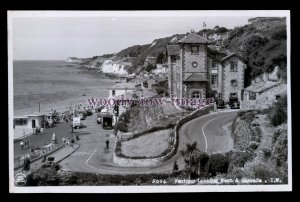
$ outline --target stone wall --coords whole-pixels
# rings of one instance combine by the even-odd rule
[[[230,68],[230,62],[233,60],[229,60],[224,64],[223,73],[222,78],[223,76],[223,83],[222,81],[223,87],[223,95],[222,95],[225,102],[228,102],[229,100],[230,93],[237,93],[238,99],[241,100],[241,92],[244,87],[244,73],[245,69],[244,68],[244,64],[241,60],[236,57],[234,57],[235,59],[238,63],[238,67],[237,71],[231,71]],[[237,86],[232,86],[231,84],[231,80],[236,80],[237,82]]]
[[[183,71],[186,72],[207,72],[207,49],[206,45],[199,45],[199,52],[197,53],[191,53],[191,46],[189,45],[185,45],[184,62]],[[197,62],[198,64],[198,66],[197,67],[193,67],[192,64],[193,62]]]
[[[163,156],[156,158],[137,159],[131,158],[126,158],[118,156],[117,157],[116,150],[116,146],[118,141],[121,141],[119,140],[115,141],[115,147],[113,155],[113,162],[118,165],[124,167],[152,167],[156,166],[169,159],[176,153],[179,145],[179,130],[182,125],[198,117],[209,113],[209,111],[213,109],[213,105],[209,105],[204,108],[197,110],[190,114],[184,117],[177,122],[174,128],[174,133],[175,137],[174,142],[174,146],[171,151],[167,154]]]
[[[241,109],[245,110],[252,109],[263,109],[268,108],[274,105],[276,101],[276,95],[280,95],[282,96],[287,93],[287,85],[285,84],[279,84],[281,85],[277,85],[267,91],[264,92],[260,94],[258,93],[256,93],[256,100],[245,100],[241,102]]]

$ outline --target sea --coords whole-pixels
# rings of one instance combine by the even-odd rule
[[[13,101],[14,115],[26,115],[40,112],[45,113],[51,112],[53,110],[62,111],[66,110],[70,107],[80,104],[87,104],[86,99],[91,97],[98,98],[105,98],[109,96],[108,88],[116,82],[110,78],[100,75],[95,71],[91,71],[63,61],[13,61]]]

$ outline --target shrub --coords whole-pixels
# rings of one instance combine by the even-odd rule
[[[60,181],[60,178],[57,173],[57,168],[56,164],[53,164],[52,166],[44,168],[42,167],[37,170],[38,171],[33,172],[29,175],[28,176],[27,186],[55,186],[59,185]]]
[[[278,175],[276,171],[270,164],[264,163],[259,163],[255,165],[252,168],[253,173],[255,178],[261,179],[261,180],[269,182],[271,178],[278,177]]]
[[[216,154],[211,154],[209,158],[209,173],[213,175],[214,176],[218,173],[227,173],[229,164],[229,160],[227,156],[223,154],[219,153],[214,153]]]
[[[274,159],[276,164],[276,166],[280,167],[281,166],[287,161],[288,154],[287,141],[287,134],[286,132],[282,132],[278,138],[274,146],[273,150],[273,154],[272,159]]]
[[[236,152],[230,151],[232,152],[227,152],[228,156],[230,162],[228,170],[230,172],[236,168],[237,167],[244,167],[245,163],[250,161],[255,157],[255,153],[250,151],[242,152]]]
[[[283,27],[279,29],[272,33],[271,38],[275,40],[286,40],[287,38],[287,32],[286,27]]]
[[[284,108],[284,107],[276,105],[273,109],[273,112],[271,114],[271,122],[273,126],[277,126],[281,124],[286,122],[287,120],[287,114],[285,109]]]
[[[245,178],[245,172],[241,169],[243,168],[238,167],[234,167],[228,174],[227,177],[231,179],[235,179],[233,180],[237,179],[241,180],[244,176]]]
[[[269,159],[270,158],[272,154],[270,149],[266,148],[263,148],[262,150],[264,158],[267,159]]]
[[[249,149],[254,150],[256,150],[258,148],[259,144],[257,142],[253,141],[251,141],[249,145]]]

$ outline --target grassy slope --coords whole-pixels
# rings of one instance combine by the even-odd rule
[[[248,64],[248,69],[246,72],[247,76],[246,76],[249,80],[260,74],[273,71],[275,65],[280,67],[279,73],[282,78],[286,79],[286,57],[287,59],[286,50],[286,25],[284,17],[283,19],[278,18],[274,19],[263,18],[252,24],[239,27],[234,29],[229,32],[229,37],[226,43],[226,48],[234,52],[239,51],[241,46],[244,48],[244,56]]]
[[[271,72],[275,66],[280,66],[279,76],[286,79],[286,25],[285,18],[260,18],[251,25],[247,25],[230,30],[225,30],[224,34],[228,34],[230,38],[224,43],[225,47],[233,52],[239,52],[241,45],[244,49],[244,57],[247,61],[248,67],[246,71],[246,85],[250,84],[250,80],[256,76],[266,72]],[[152,44],[140,45],[132,46],[122,50],[113,56],[114,59],[119,59],[131,57],[133,66],[128,68],[129,73],[137,72],[141,71],[144,62],[147,56],[152,56],[157,57],[160,53],[164,54],[163,62],[166,62],[166,45],[176,36],[182,38],[185,34],[180,34],[158,39],[155,39]],[[218,33],[218,30],[207,29],[206,32],[208,35]],[[197,33],[202,35],[202,29]],[[108,54],[106,58],[113,55]]]

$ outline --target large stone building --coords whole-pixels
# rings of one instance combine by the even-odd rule
[[[230,97],[236,97],[241,100],[242,96],[242,91],[244,87],[244,74],[246,67],[244,60],[239,55],[219,50],[209,46],[209,41],[205,38],[200,36],[193,32],[191,32],[183,38],[172,43],[167,46],[168,61],[169,69],[169,91],[171,97],[182,98],[206,98],[210,96],[218,97],[226,101],[228,101]]]

